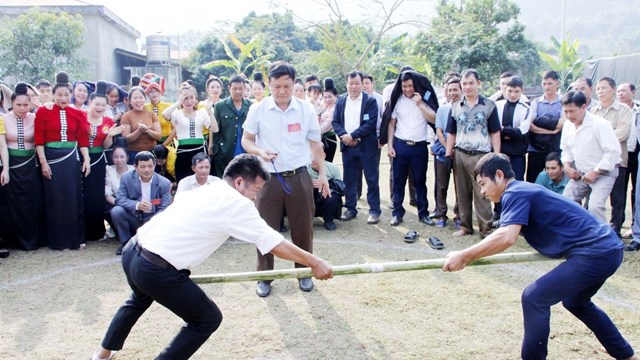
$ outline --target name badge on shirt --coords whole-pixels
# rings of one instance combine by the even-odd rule
[[[292,124],[288,124],[288,132],[300,132],[301,130],[301,124],[299,123],[294,123]]]
[[[151,199],[151,204],[154,205],[161,205],[162,201],[162,199],[158,198],[156,199]]]

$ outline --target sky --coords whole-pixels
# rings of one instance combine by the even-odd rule
[[[142,37],[158,33],[168,35],[182,34],[191,30],[200,31],[210,30],[224,22],[238,23],[251,11],[255,11],[258,15],[276,12],[284,12],[285,7],[291,9],[295,15],[310,21],[328,20],[331,10],[325,5],[325,0],[300,0],[296,1],[280,0],[275,1],[265,0],[235,0],[232,7],[228,1],[187,1],[183,3],[179,1],[171,1],[169,6],[152,6],[148,1],[122,0],[87,0],[83,2],[99,5],[104,5],[122,19],[141,32]],[[418,19],[425,19],[430,16],[429,12],[433,13],[435,0],[405,0],[397,13],[396,19],[409,16]],[[361,5],[365,4],[367,9],[378,8],[372,3],[376,0],[337,0],[341,10],[353,22],[363,21],[377,15],[366,12]],[[389,8],[395,0],[381,0]]]

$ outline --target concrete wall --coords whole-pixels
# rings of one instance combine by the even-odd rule
[[[122,69],[118,66],[114,52],[115,48],[119,48],[134,52],[138,51],[136,39],[110,23],[103,17],[98,15],[88,14],[83,16],[84,22],[83,45],[79,51],[81,55],[89,60],[88,74],[91,81],[101,79],[109,81],[120,82]]]

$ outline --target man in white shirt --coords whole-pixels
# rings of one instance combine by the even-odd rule
[[[132,295],[115,314],[100,347],[93,355],[93,360],[110,360],[115,352],[121,349],[132,327],[155,300],[187,322],[172,341],[156,359],[187,359],[202,345],[219,326],[222,320],[222,313],[208,295],[189,278],[190,270],[201,263],[220,247],[230,236],[243,241],[254,243],[262,254],[271,253],[279,257],[301,263],[311,268],[315,277],[319,279],[330,279],[333,275],[332,268],[328,263],[288,242],[262,219],[253,203],[270,176],[255,155],[241,154],[231,161],[225,171],[222,181],[181,194],[167,210],[139,229],[138,235],[125,247],[122,259],[127,280],[132,290]]]
[[[209,175],[211,167],[210,159],[209,156],[203,153],[198,153],[192,157],[192,170],[194,174],[186,177],[179,182],[177,189],[177,193],[184,191],[192,190],[204,185],[212,183],[216,181],[220,181],[220,178]]]
[[[388,133],[389,155],[393,164],[393,211],[390,226],[396,226],[403,222],[405,211],[403,205],[405,185],[411,168],[411,175],[416,188],[416,198],[419,222],[432,226],[436,223],[429,217],[426,182],[426,177],[429,154],[428,144],[435,136],[432,128],[428,123],[435,124],[435,119],[438,102],[435,102],[436,109],[431,107],[433,103],[428,103],[430,96],[435,98],[436,94],[422,88],[422,94],[418,90],[418,81],[430,83],[426,77],[414,71],[404,71],[398,80],[400,86],[396,85],[392,93],[390,106],[394,106],[388,126]]]
[[[278,230],[285,211],[289,220],[292,241],[302,249],[312,253],[313,247],[313,218],[314,213],[313,182],[306,168],[313,159],[319,163],[319,190],[324,197],[329,196],[330,191],[324,168],[324,153],[321,141],[321,134],[316,111],[309,102],[293,97],[294,83],[296,76],[295,67],[285,62],[279,61],[273,63],[269,70],[269,86],[271,95],[261,102],[251,106],[243,127],[242,147],[249,153],[259,156],[272,175],[265,186],[265,190],[258,195],[256,205],[263,219],[274,229]],[[273,255],[258,253],[258,270],[272,270],[274,266]],[[259,281],[255,292],[262,298],[270,294],[270,281]],[[311,291],[314,285],[310,278],[299,279],[299,286],[302,291]],[[295,267],[303,267],[298,262]]]
[[[608,121],[588,112],[586,104],[587,100],[585,94],[571,91],[564,95],[561,100],[564,114],[567,120],[563,126],[560,146],[562,150],[561,156],[565,171],[570,180],[565,189],[563,195],[577,202],[581,202],[588,196],[588,210],[599,220],[606,223],[605,208],[605,201],[609,196],[619,171],[616,166],[620,161],[621,147],[611,125]]]

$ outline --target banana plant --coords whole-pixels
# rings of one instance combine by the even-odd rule
[[[229,34],[228,39],[222,38],[220,40],[224,47],[227,58],[215,60],[208,63],[202,66],[207,69],[220,66],[232,69],[235,73],[249,75],[248,71],[260,72],[265,73],[269,60],[273,58],[274,54],[265,54],[264,49],[264,39],[259,35],[252,37],[248,42],[244,43],[237,38],[234,34]],[[237,56],[233,52],[231,45],[235,46],[239,51]]]
[[[550,39],[555,50],[555,54],[539,51],[539,55],[549,68],[556,71],[560,77],[561,86],[566,90],[574,80],[582,75],[584,66],[584,61],[578,54],[578,50],[580,43],[578,39],[572,40],[569,32],[566,38],[561,43],[552,35]]]

